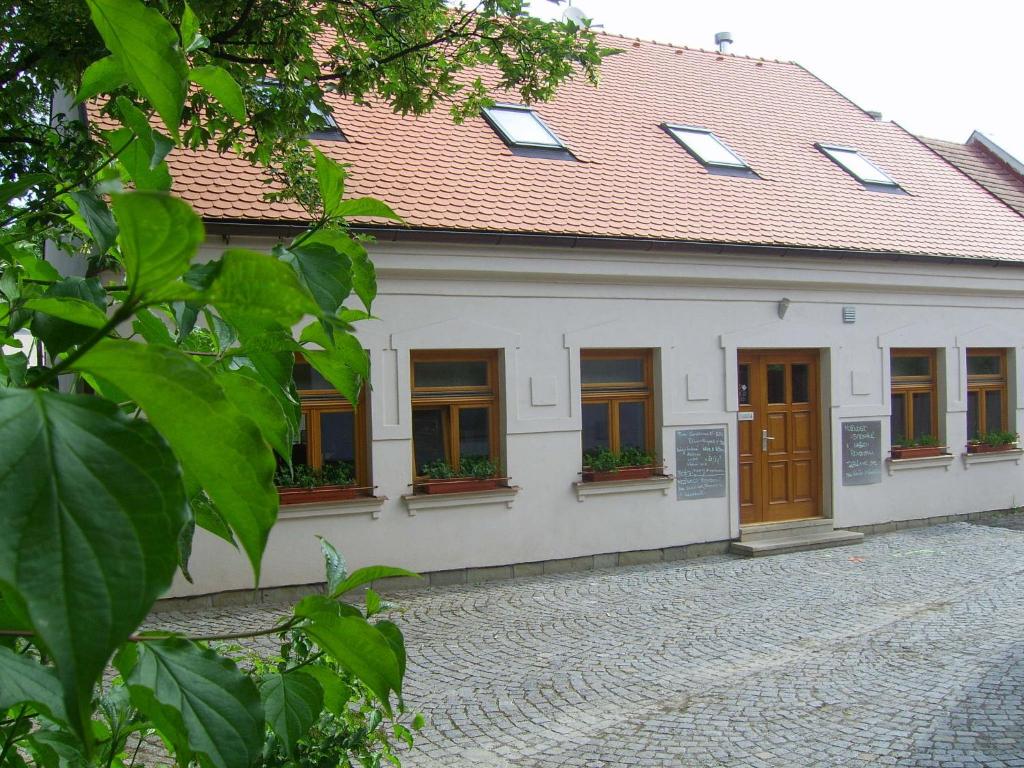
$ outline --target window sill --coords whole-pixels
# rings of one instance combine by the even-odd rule
[[[346,515],[352,515],[369,513],[373,519],[378,519],[382,508],[388,498],[384,496],[369,496],[343,500],[326,500],[302,503],[282,504],[279,513],[279,520]]]
[[[402,496],[409,515],[413,516],[422,511],[470,506],[504,505],[510,509],[519,490],[519,486],[509,486],[491,490],[449,493],[427,494],[410,494]]]
[[[661,491],[666,497],[674,484],[675,478],[670,475],[656,475],[647,478],[628,480],[613,480],[584,482],[578,481],[573,483],[578,501],[582,503],[588,496],[592,496],[651,491]]]
[[[947,453],[935,456],[899,459],[894,459],[890,457],[886,459],[887,470],[890,476],[901,471],[933,468],[941,467],[948,471],[955,458],[952,454]]]
[[[966,453],[960,454],[966,468],[976,464],[981,464],[999,462],[1012,462],[1019,464],[1024,454],[1024,450],[1018,448],[1005,451],[990,452],[984,453]]]

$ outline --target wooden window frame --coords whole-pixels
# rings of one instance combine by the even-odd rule
[[[636,348],[626,349],[580,349],[580,366],[581,400],[584,405],[606,403],[609,410],[609,450],[615,453],[621,453],[619,426],[619,403],[640,402],[645,404],[645,452],[656,456],[654,433],[654,381],[653,350]],[[633,359],[642,358],[644,380],[640,382],[583,383],[583,366],[585,360]]]
[[[342,395],[334,389],[298,390],[301,412],[307,426],[307,450],[308,466],[320,470],[323,465],[320,415],[326,413],[355,413],[354,425],[355,483],[358,488],[368,488],[370,484],[367,414],[367,385],[363,385],[356,408]],[[302,357],[297,354],[295,364],[306,364]]]
[[[1009,416],[1008,411],[1008,391],[1007,350],[1003,348],[968,348],[967,353],[967,388],[968,396],[973,392],[978,393],[978,425],[981,433],[986,432],[987,416],[987,400],[986,393],[993,391],[999,391],[1001,404],[1001,420],[1000,431],[1008,431]],[[1000,359],[1000,374],[969,374],[969,367],[970,357],[995,356]],[[973,440],[977,435],[968,435],[968,440]]]
[[[445,460],[452,468],[458,468],[461,459],[459,433],[459,412],[464,409],[481,408],[488,409],[490,460],[500,467],[501,457],[499,433],[500,425],[500,411],[498,369],[498,350],[415,350],[410,352],[410,386],[413,411],[446,408],[447,414],[442,423]],[[487,366],[487,387],[468,386],[462,387],[417,387],[415,368],[418,362],[460,362],[475,361],[485,362]],[[412,456],[414,481],[426,480],[426,475],[420,475],[416,460],[415,436],[413,437]]]
[[[890,352],[890,375],[891,395],[901,394],[905,396],[903,406],[904,412],[905,438],[913,440],[915,432],[914,423],[913,398],[914,394],[928,393],[931,397],[931,417],[933,428],[932,436],[942,442],[942,431],[939,427],[938,414],[937,357],[936,350],[931,348],[892,348]],[[929,372],[926,376],[898,376],[892,373],[893,368],[892,363],[895,358],[923,357],[928,360]]]

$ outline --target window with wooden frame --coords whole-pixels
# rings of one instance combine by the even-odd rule
[[[890,355],[891,369],[891,440],[894,445],[914,443],[925,437],[939,439],[936,353],[934,349],[892,349]]]
[[[582,441],[584,457],[605,450],[617,453],[632,448],[654,455],[653,360],[651,349],[593,349],[580,352],[582,407]]]
[[[300,397],[301,411],[300,429],[292,448],[293,471],[291,477],[300,486],[304,475],[311,477],[310,486],[327,484],[354,485],[369,496],[371,488],[368,460],[366,416],[366,386],[361,393],[359,403],[356,408],[308,363],[298,358],[294,367],[293,377]],[[283,465],[278,471],[288,472]]]
[[[967,350],[967,373],[968,395],[967,430],[968,439],[974,440],[980,434],[1007,431],[1008,396],[1007,379],[1007,357],[1005,349],[990,349],[978,348]]]
[[[457,472],[463,459],[487,459],[500,467],[498,354],[496,350],[430,351],[411,352],[411,372],[414,471],[416,478],[426,477],[425,467],[442,461]]]

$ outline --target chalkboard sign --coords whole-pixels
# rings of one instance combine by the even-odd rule
[[[842,485],[866,485],[881,483],[881,421],[876,421],[842,422]]]
[[[676,446],[676,484],[677,500],[687,500],[721,498],[726,496],[727,473],[726,468],[726,429],[719,427],[677,430],[675,434]]]

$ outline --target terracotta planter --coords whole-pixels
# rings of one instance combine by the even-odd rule
[[[1016,443],[1001,445],[990,445],[982,443],[967,443],[967,453],[987,453],[1004,452],[1019,449]]]
[[[498,487],[499,479],[495,478],[482,479],[468,478],[454,478],[441,480],[429,480],[415,484],[423,493],[432,494],[471,492],[493,490]]]
[[[655,467],[624,467],[609,471],[602,471],[584,470],[582,476],[584,482],[594,482],[639,479],[652,477],[655,471]]]
[[[893,446],[891,449],[891,457],[894,459],[908,459],[940,456],[946,454],[947,451],[946,446],[909,446],[905,447]]]
[[[328,485],[312,488],[277,488],[281,505],[337,501],[353,499],[360,495],[360,489],[355,486]]]

